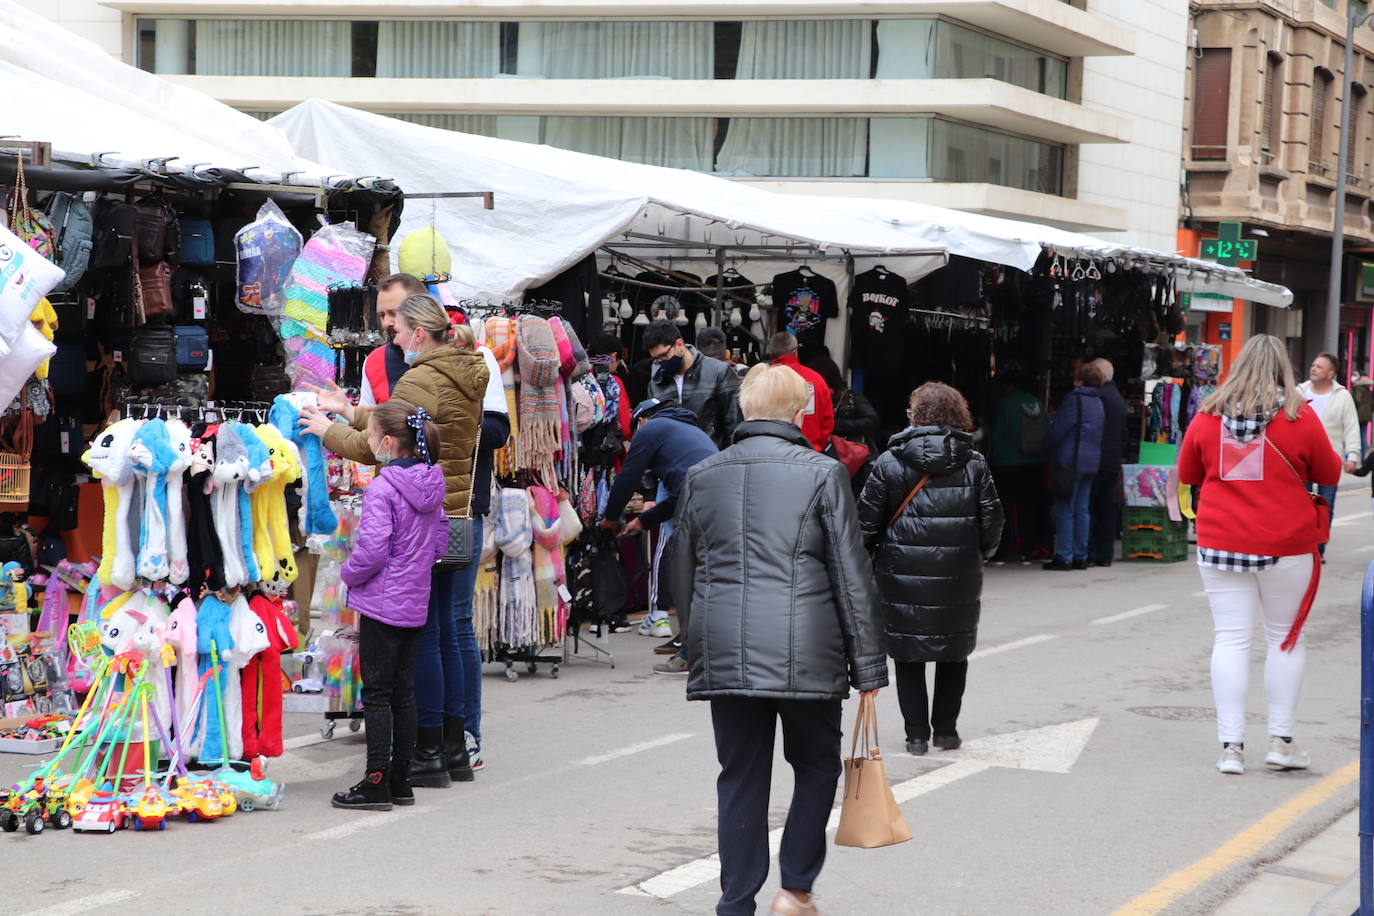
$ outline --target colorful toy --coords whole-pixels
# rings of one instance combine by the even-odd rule
[[[27,614],[33,595],[33,587],[25,580],[27,572],[21,563],[10,561],[0,566],[0,581],[9,588],[12,605],[14,613],[20,613]]]
[[[82,459],[101,480],[104,503],[104,525],[102,533],[102,559],[98,571],[99,581],[105,585],[115,585],[124,590],[131,588],[134,582],[135,554],[129,538],[129,518],[133,500],[134,478],[130,447],[142,422],[126,418],[116,422],[97,435]]]
[[[260,808],[278,810],[285,787],[263,776],[259,761],[254,760],[248,771],[241,771],[228,767],[222,767],[213,773],[214,777],[231,788],[237,801],[238,809],[246,812],[251,812]]]
[[[253,758],[258,756],[277,757],[282,755],[282,693],[279,687],[282,681],[281,659],[283,651],[296,649],[298,636],[293,624],[284,612],[282,599],[258,594],[248,605],[260,621],[268,640],[268,645],[245,665],[242,672],[243,698],[242,750],[245,758]]]
[[[147,785],[142,792],[137,795],[129,807],[129,819],[132,823],[133,829],[137,831],[154,829],[161,830],[166,829],[166,819],[169,813],[168,803],[159,789],[151,785]]]
[[[38,835],[49,825],[57,829],[64,829],[72,825],[72,818],[66,809],[66,794],[49,788],[43,776],[35,776],[27,790],[17,785],[13,787],[0,810],[0,830],[7,832],[16,832],[22,824],[30,835]]]
[[[234,644],[230,623],[233,613],[232,608],[213,594],[203,598],[197,617],[197,645],[199,674],[203,675],[219,667],[219,647],[232,651]],[[188,756],[217,762],[227,758],[227,747],[224,742],[224,732],[220,718],[211,712],[208,699],[202,706],[196,730],[188,747]],[[216,696],[215,702],[222,704],[224,681],[217,673],[212,673],[213,684],[211,688]]]
[[[190,824],[201,820],[215,820],[223,815],[223,807],[218,793],[205,783],[183,778],[178,781],[177,788],[172,791],[172,795],[177,799],[178,810]]]
[[[95,792],[73,821],[72,826],[76,832],[101,832],[112,834],[118,829],[122,829],[128,826],[128,812],[125,803],[109,790]]]
[[[243,693],[241,671],[260,653],[271,644],[264,621],[252,611],[247,598],[240,594],[233,602],[230,623],[232,639],[231,648],[223,651],[225,688],[223,692],[224,725],[226,732],[229,758],[241,759],[243,755]]]
[[[255,538],[255,548],[261,569],[276,569],[277,576],[262,575],[264,580],[279,578],[288,583],[295,580],[298,574],[285,506],[285,490],[288,485],[299,480],[302,473],[300,452],[296,444],[284,437],[276,427],[269,424],[262,424],[257,427],[257,433],[269,452],[273,471],[269,482],[259,485],[252,498],[252,510]]]

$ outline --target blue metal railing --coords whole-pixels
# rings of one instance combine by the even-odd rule
[[[1361,605],[1361,714],[1359,839],[1360,853],[1360,906],[1357,916],[1374,916],[1374,561],[1366,570]]]

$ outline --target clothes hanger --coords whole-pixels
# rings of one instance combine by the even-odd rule
[[[805,277],[815,277],[818,275],[807,265],[803,264],[798,268],[798,272]]]

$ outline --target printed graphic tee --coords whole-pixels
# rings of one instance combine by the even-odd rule
[[[790,331],[797,339],[802,355],[825,344],[825,322],[830,318],[838,316],[838,295],[834,282],[816,274],[808,275],[800,269],[774,276],[772,285],[774,305],[778,310],[780,328]]]
[[[851,340],[850,364],[852,368],[880,374],[895,374],[901,367],[910,298],[905,280],[899,275],[875,267],[855,277],[849,300]]]

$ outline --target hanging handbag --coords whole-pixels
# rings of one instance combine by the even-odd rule
[[[876,707],[872,696],[861,695],[850,754],[844,761],[844,792],[840,820],[835,839],[837,845],[864,848],[874,848],[893,845],[911,840],[912,835],[888,784],[883,761],[877,740]],[[863,756],[858,755],[859,739],[863,737]]]
[[[867,461],[871,454],[868,446],[863,443],[853,441],[837,435],[831,435],[828,452],[838,461],[844,465],[850,477],[854,477]]]
[[[1051,485],[1054,496],[1060,499],[1072,499],[1077,485],[1078,477],[1078,463],[1082,429],[1082,403],[1080,397],[1074,396],[1076,411],[1075,433],[1072,463],[1072,467],[1053,467],[1051,478]]]
[[[474,445],[468,504],[459,515],[447,517],[447,541],[445,550],[436,562],[434,567],[437,571],[450,572],[466,569],[474,562],[478,546],[474,540],[474,523],[471,506],[472,494],[476,484],[476,473],[480,448],[482,415],[479,410],[477,435]]]
[[[28,204],[28,192],[23,163],[22,153],[17,156],[16,174],[10,218],[10,228],[15,234],[41,256],[51,261],[56,259],[56,232],[50,220],[42,211],[33,211]]]
[[[1290,630],[1281,645],[1282,651],[1290,651],[1294,648],[1309,615],[1319,587],[1323,560],[1319,549],[1314,549],[1312,556],[1313,569],[1309,582]],[[1266,435],[1264,440],[1279,456],[1296,478],[1311,502],[1315,513],[1320,545],[1330,541],[1331,516],[1330,503],[1318,493],[1307,490],[1307,482],[1285,455]]]

